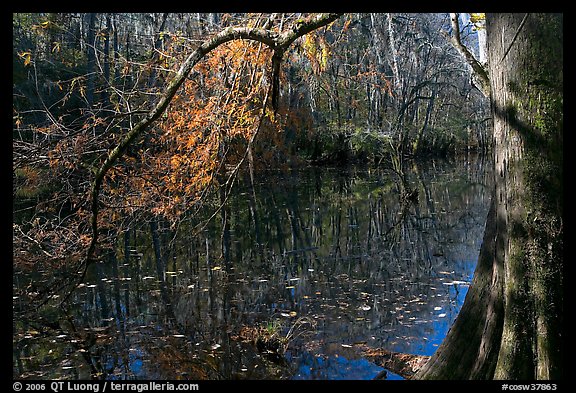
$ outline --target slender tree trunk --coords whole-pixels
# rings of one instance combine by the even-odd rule
[[[562,162],[563,119],[562,14],[487,14],[487,31],[491,99],[494,121],[495,187],[484,239],[474,279],[460,314],[440,347],[416,377],[434,379],[557,379],[562,377],[563,319],[563,193]]]
[[[112,24],[113,36],[113,46],[114,56],[113,54],[114,62],[114,73],[113,86],[119,83],[120,78],[119,55],[118,25],[117,14],[113,14]]]
[[[106,14],[106,27],[104,31],[103,66],[103,75],[106,85],[101,94],[101,100],[104,107],[108,106],[110,102],[110,89],[107,87],[110,83],[110,34],[112,30],[112,20],[110,14]]]
[[[87,57],[87,77],[86,98],[90,108],[94,102],[95,81],[96,61],[96,43],[95,26],[97,14],[95,13],[91,13],[87,15],[88,21],[88,28],[86,41]]]
[[[392,69],[394,78],[393,80],[393,84],[396,91],[399,91],[402,85],[402,80],[400,74],[397,60],[398,58],[398,54],[396,44],[395,34],[393,26],[393,16],[389,13],[385,15],[387,15],[387,22],[388,36],[392,58]]]

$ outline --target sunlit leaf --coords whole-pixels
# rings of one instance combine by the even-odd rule
[[[24,61],[24,66],[26,66],[30,64],[31,60],[31,52],[25,51],[27,52],[22,52],[18,53],[19,57],[21,57]]]

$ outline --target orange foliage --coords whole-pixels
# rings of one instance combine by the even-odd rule
[[[136,161],[124,160],[124,168],[107,177],[109,194],[121,196],[128,211],[147,205],[152,213],[164,215],[174,219],[201,200],[211,186],[217,186],[226,181],[228,171],[236,166],[244,156],[255,132],[278,134],[279,125],[272,114],[266,112],[264,124],[259,128],[263,110],[263,104],[270,86],[271,50],[264,45],[249,41],[237,40],[220,46],[209,54],[203,61],[196,66],[192,75],[182,86],[172,101],[165,116],[151,131],[151,136],[142,144]],[[177,53],[168,51],[171,57],[182,57]],[[121,180],[113,176],[122,176]]]

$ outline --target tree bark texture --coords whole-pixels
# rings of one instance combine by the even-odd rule
[[[494,128],[495,187],[483,243],[473,281],[461,311],[443,343],[415,378],[432,379],[558,379],[562,377],[563,344],[563,179],[562,175],[563,105],[563,57],[562,14],[487,14],[487,33],[491,99]]]
[[[494,119],[495,175],[497,206],[497,219],[506,229],[504,236],[504,325],[495,379],[556,379],[562,375],[562,331],[563,205],[562,150],[563,128],[563,18],[561,14],[488,14],[487,21],[489,68],[492,90],[492,111]]]

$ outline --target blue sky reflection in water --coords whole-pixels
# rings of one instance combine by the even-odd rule
[[[92,267],[84,284],[72,296],[77,309],[70,309],[77,331],[92,329],[97,339],[89,354],[106,379],[287,379],[372,379],[383,369],[362,357],[362,349],[370,348],[429,355],[436,350],[460,309],[478,257],[490,196],[488,162],[473,159],[406,165],[406,185],[394,173],[380,169],[357,168],[312,168],[288,172],[271,171],[256,177],[253,188],[249,181],[240,181],[225,205],[199,235],[192,233],[199,217],[182,222],[177,233],[170,230],[170,223],[138,223],[118,239],[117,248],[108,255],[105,263]],[[84,356],[68,355],[75,350],[71,338],[30,337],[22,334],[28,358],[47,353],[40,372],[36,364],[21,362],[18,374],[38,378],[71,378],[88,375]],[[257,330],[287,338],[284,361],[277,365],[258,352],[249,334]],[[404,185],[419,191],[416,203],[404,204],[401,196]],[[213,214],[214,208],[206,207],[205,216]],[[390,372],[387,379],[398,378]]]
[[[457,315],[464,301],[468,288],[468,284],[472,279],[476,261],[459,262],[461,270],[468,270],[469,274],[465,281],[459,280],[455,282],[447,281],[443,283],[448,289],[448,293],[438,294],[437,296],[446,307],[435,306],[428,318],[404,324],[404,329],[397,330],[397,335],[389,344],[382,347],[396,352],[425,355],[432,355],[441,343]],[[331,355],[324,355],[314,356],[309,353],[304,354],[299,362],[299,367],[292,379],[333,379],[364,380],[373,379],[383,368],[365,359],[349,359],[337,351]],[[387,380],[400,380],[404,378],[387,369]],[[412,334],[411,331],[414,327],[418,325],[417,331],[425,334],[420,333]]]

